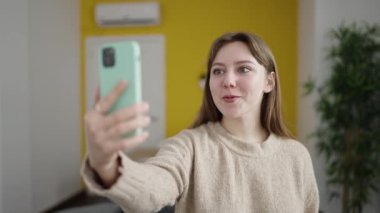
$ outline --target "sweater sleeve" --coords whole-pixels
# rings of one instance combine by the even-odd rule
[[[304,191],[305,199],[304,212],[307,213],[318,213],[319,211],[319,196],[317,184],[315,176],[311,158],[309,153],[306,150],[306,155],[304,173],[305,177],[304,182],[305,186],[304,184],[305,193]]]
[[[82,167],[81,173],[85,183],[89,190],[98,195],[107,197],[116,203],[126,212],[156,212],[165,206],[174,204],[188,185],[192,164],[193,149],[190,135],[185,132],[183,132],[164,142],[162,147],[155,157],[149,159],[143,163],[134,162],[123,153],[119,154],[121,161],[121,165],[119,168],[120,176],[113,186],[108,189],[104,189],[96,180],[96,176],[88,164],[86,159]]]

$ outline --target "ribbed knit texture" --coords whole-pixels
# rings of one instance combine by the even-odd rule
[[[195,129],[185,130],[164,142],[162,147],[156,156],[143,163],[134,162],[121,153],[121,175],[115,184],[109,189],[104,189],[95,181],[93,173],[86,160],[82,168],[82,175],[88,188],[95,193],[109,198],[122,207],[125,212],[156,212],[166,205],[174,205],[177,213],[203,212],[208,213],[229,213],[234,212],[275,213],[314,213],[318,212],[319,202],[318,191],[310,155],[302,144],[294,140],[281,138],[271,133],[265,142],[259,144],[240,140],[227,132],[219,123],[209,123]]]

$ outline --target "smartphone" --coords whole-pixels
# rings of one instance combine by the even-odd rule
[[[141,75],[141,63],[140,48],[137,42],[133,41],[123,41],[119,42],[109,43],[101,46],[99,53],[99,71],[100,93],[101,97],[107,96],[116,86],[121,80],[127,81],[127,88],[107,113],[112,113],[142,100]],[[137,135],[141,133],[142,129],[138,129],[124,136],[127,137]]]

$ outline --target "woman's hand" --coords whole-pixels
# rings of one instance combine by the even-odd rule
[[[117,178],[119,174],[117,170],[118,164],[117,159],[119,151],[129,149],[146,140],[148,133],[146,132],[136,136],[127,138],[123,138],[123,135],[138,128],[145,128],[150,122],[150,118],[146,115],[149,109],[149,105],[146,103],[138,103],[115,112],[108,114],[107,113],[120,96],[126,87],[126,82],[121,81],[108,96],[101,100],[98,87],[95,100],[96,104],[94,108],[85,114],[85,122],[88,138],[87,148],[90,166],[98,173],[105,185],[111,185]]]

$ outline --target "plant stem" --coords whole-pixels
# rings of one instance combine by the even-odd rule
[[[348,185],[346,182],[343,186],[342,193],[343,197],[342,198],[342,213],[348,213],[348,204],[349,198]]]
[[[344,139],[345,145],[345,150],[343,162],[344,166],[343,189],[342,187],[342,213],[349,213],[350,211],[349,205],[350,195],[350,190],[351,188],[349,184],[349,173],[350,171],[348,169],[350,163],[351,157],[351,149],[352,137],[349,130],[345,134],[345,141]]]

